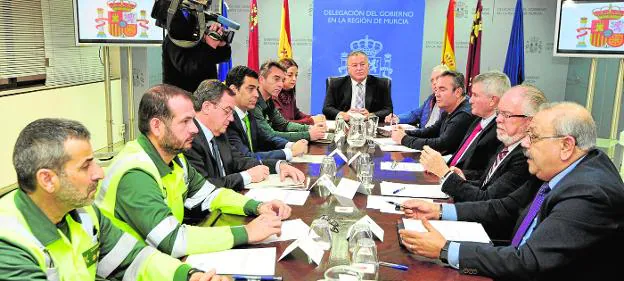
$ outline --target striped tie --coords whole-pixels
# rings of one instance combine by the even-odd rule
[[[363,86],[365,86],[361,83],[358,83],[357,85],[358,89],[355,106],[356,109],[361,109],[365,107],[365,96]]]
[[[498,153],[495,161],[488,172],[488,173],[485,180],[482,184],[482,187],[486,185],[489,181],[496,169],[500,164],[505,157],[509,152],[508,148],[506,146],[502,151]]]

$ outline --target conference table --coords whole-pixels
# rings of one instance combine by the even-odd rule
[[[378,209],[366,209],[367,195],[357,192],[352,201],[356,210],[351,214],[336,213],[334,207],[344,205],[344,200],[338,201],[334,195],[326,195],[316,187],[311,190],[310,195],[303,206],[292,206],[292,216],[288,219],[295,219],[299,218],[309,225],[323,214],[339,222],[339,233],[343,242],[348,227],[365,215],[370,216],[384,231],[384,242],[375,239],[377,245],[378,257],[380,261],[395,263],[410,266],[406,272],[385,267],[379,267],[378,280],[492,280],[488,278],[460,274],[458,270],[445,266],[438,261],[429,259],[412,254],[399,244],[397,232],[397,222],[403,216],[399,214],[381,213]],[[357,151],[368,153],[375,164],[372,195],[380,195],[379,182],[384,181],[418,184],[437,184],[439,179],[435,176],[421,172],[408,172],[380,170],[381,161],[418,162],[419,153],[382,152],[376,144],[374,150],[366,144],[358,149],[344,149],[345,143],[341,149],[348,157]],[[321,280],[326,269],[335,265],[343,264],[345,260],[336,258],[348,253],[336,253],[338,248],[346,251],[346,247],[338,247],[334,245],[339,238],[333,237],[331,250],[325,252],[322,263],[318,266],[299,256],[288,256],[276,263],[275,275],[283,277],[283,280]],[[249,221],[253,218],[226,214],[222,214],[212,220],[211,225],[240,225]],[[314,182],[319,177],[320,164],[306,163],[292,163]],[[310,143],[308,154],[317,155],[326,155],[335,149],[335,144]],[[247,245],[238,248],[271,247],[276,247],[278,258],[293,241],[274,242],[269,244]],[[358,175],[351,166],[345,165],[338,170],[336,177],[336,183],[343,177],[356,180]]]

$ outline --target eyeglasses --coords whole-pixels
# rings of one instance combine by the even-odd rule
[[[501,116],[506,119],[513,118],[526,118],[531,117],[531,116],[520,114],[510,114],[509,112],[505,112],[496,110],[496,114]]]
[[[334,219],[331,218],[327,215],[323,215],[319,218],[325,220],[331,225],[331,229],[330,230],[335,233],[337,233],[339,232],[338,227],[339,227],[339,223]]]
[[[548,136],[540,137],[535,135],[535,134],[528,132],[527,131],[527,135],[530,143],[533,144],[546,139],[553,139],[564,138],[568,136],[557,135],[553,136]]]
[[[224,108],[218,104],[214,104],[214,105],[223,110],[227,117],[231,116],[233,114],[233,110],[230,108]]]

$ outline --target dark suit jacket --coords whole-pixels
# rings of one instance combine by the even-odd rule
[[[474,118],[471,112],[470,104],[466,98],[451,114],[443,112],[439,120],[433,126],[412,131],[407,131],[407,135],[401,140],[401,144],[414,149],[422,149],[424,145],[427,145],[443,154],[451,153],[457,150],[465,134]]]
[[[472,180],[478,180],[482,174],[486,172],[490,161],[497,153],[497,149],[502,143],[497,139],[496,132],[496,120],[494,119],[485,127],[464,153],[461,159],[454,165],[462,170],[467,179]],[[465,135],[461,143],[453,154],[458,153],[459,149],[463,146],[469,136],[482,119],[483,118],[476,118],[467,130]],[[450,165],[450,159],[448,163]]]
[[[238,116],[238,113],[235,111],[234,121],[230,123],[227,129],[227,136],[231,144],[240,152],[245,156],[254,158],[259,157],[262,159],[277,159],[286,160],[286,155],[282,150],[289,141],[280,137],[268,135],[266,131],[260,129],[254,117],[250,116],[250,124],[253,149],[254,147],[254,152],[251,151],[249,147],[248,137],[243,127],[244,125]],[[249,111],[248,114],[252,114]]]
[[[225,172],[226,177],[221,177],[217,167],[213,162],[209,145],[205,135],[201,129],[199,129],[199,133],[193,140],[191,149],[183,152],[188,161],[195,169],[212,183],[218,186],[222,186],[240,191],[244,188],[243,177],[238,173],[262,164],[254,158],[243,156],[236,148],[232,147],[225,134],[215,137]],[[262,163],[267,165],[272,173],[275,173],[275,166],[278,160],[268,160]],[[194,121],[197,127],[200,128],[197,120]]]
[[[528,170],[527,158],[524,155],[522,147],[517,147],[508,154],[499,165],[491,177],[484,186],[482,186],[487,176],[488,172],[495,161],[498,153],[505,147],[502,144],[491,158],[489,163],[480,179],[474,181],[461,179],[461,177],[454,173],[448,177],[442,186],[442,191],[453,197],[454,202],[477,201],[482,201],[499,198],[504,198],[524,184],[531,176]]]
[[[460,272],[489,276],[502,280],[516,279],[529,280],[621,280],[621,261],[617,256],[624,251],[624,184],[616,168],[604,152],[592,148],[574,170],[564,177],[546,197],[538,213],[538,223],[526,243],[517,249],[511,246],[499,247],[477,243],[461,243],[459,256]],[[505,224],[515,223],[515,229],[519,227],[540,184],[529,184],[520,188],[505,198],[479,202],[460,203],[456,204],[459,219],[478,222]]]
[[[326,95],[323,108],[323,114],[330,120],[334,120],[339,112],[343,111],[347,111],[351,108],[352,92],[352,84],[350,76],[335,78],[328,78],[326,82]],[[391,80],[368,75],[366,80],[365,107],[370,113],[373,113],[382,120],[393,111],[391,95]]]

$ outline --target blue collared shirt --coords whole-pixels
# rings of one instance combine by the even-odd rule
[[[579,159],[570,165],[551,179],[548,183],[551,191],[555,189],[560,181],[574,169],[585,156],[584,156]],[[449,244],[448,255],[448,259],[449,265],[455,268],[459,268],[459,256],[460,242],[452,242]],[[454,204],[442,204],[443,211],[442,218],[444,220],[450,220],[457,221],[457,212]],[[528,229],[523,238],[519,246],[524,245],[526,241],[531,235],[535,228],[537,223],[537,215],[533,220],[531,225]]]

